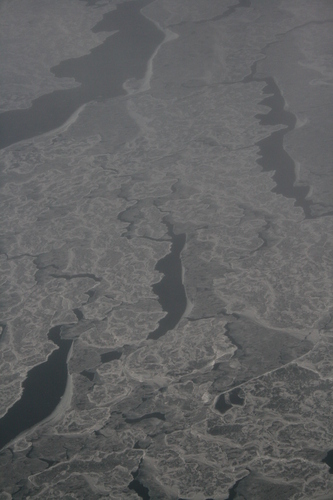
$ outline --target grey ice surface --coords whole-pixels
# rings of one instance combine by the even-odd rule
[[[139,494],[129,487],[134,477],[148,492],[150,499],[226,500],[232,487],[235,500],[328,500],[333,498],[333,477],[323,459],[333,447],[333,337],[332,252],[333,248],[332,95],[333,75],[332,2],[324,0],[231,1],[227,0],[155,0],[142,11],[166,33],[166,39],[149,63],[144,81],[124,83],[128,94],[102,102],[90,102],[60,129],[0,150],[1,178],[1,270],[2,300],[1,325],[7,325],[0,339],[1,416],[21,397],[21,385],[31,368],[45,361],[56,346],[46,336],[51,327],[64,324],[63,336],[74,340],[68,363],[69,375],[66,391],[58,407],[49,418],[19,436],[0,452],[0,499],[139,499]],[[90,31],[118,2],[96,1],[4,0],[0,3],[1,35],[1,111],[24,108],[40,95],[77,85],[74,80],[57,78],[49,70],[61,61],[82,56],[101,43],[109,33]],[[257,115],[271,111],[261,103],[267,77],[273,78],[284,100],[284,108],[295,116],[296,126],[284,136],[283,146],[294,162],[297,185],[309,187],[310,217],[291,199],[275,193],[274,173],[260,168],[258,142],[285,125],[261,125]],[[163,277],[154,267],[171,250],[165,216],[176,234],[185,233],[187,242],[181,254],[187,309],[176,327],[157,340],[147,339],[165,313],[151,287]],[[109,362],[101,362],[102,353],[121,352]],[[220,410],[217,401],[224,401],[228,411]]]

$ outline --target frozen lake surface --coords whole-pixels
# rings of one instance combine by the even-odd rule
[[[237,499],[330,500],[333,491],[332,458],[333,313],[332,304],[333,176],[332,165],[332,5],[324,0],[239,0],[105,0],[42,0],[6,0],[0,4],[2,82],[0,96],[1,281],[0,360],[2,378],[0,398],[0,499],[23,498],[219,500]]]

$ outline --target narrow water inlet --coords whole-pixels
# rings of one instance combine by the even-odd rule
[[[34,367],[28,372],[27,377],[22,385],[23,391],[21,397],[7,412],[0,420],[0,449],[6,445],[20,434],[48,417],[55,409],[59,403],[65,391],[68,378],[67,359],[70,348],[72,344],[72,340],[65,340],[60,337],[62,325],[51,328],[47,336],[59,347],[51,353],[46,361]]]
[[[312,201],[306,199],[310,189],[308,186],[300,186],[296,185],[296,176],[295,163],[284,148],[283,141],[284,135],[293,130],[296,124],[296,116],[285,108],[285,101],[278,86],[273,77],[256,77],[257,65],[256,61],[251,68],[251,74],[243,79],[244,84],[255,82],[263,82],[266,84],[262,93],[268,95],[259,104],[272,108],[266,113],[260,113],[255,116],[263,126],[272,125],[286,125],[281,129],[273,132],[267,137],[255,143],[259,148],[260,158],[256,161],[265,171],[274,171],[273,179],[277,185],[271,191],[284,197],[295,199],[295,206],[300,206],[303,210],[306,218],[312,218],[311,209]]]
[[[262,80],[267,84],[262,93],[270,95],[259,103],[272,109],[266,114],[257,114],[256,118],[260,120],[260,124],[264,126],[271,125],[285,125],[285,128],[273,132],[267,137],[257,143],[260,149],[261,158],[257,160],[257,163],[262,166],[264,171],[274,171],[273,179],[276,183],[276,187],[272,191],[278,194],[281,194],[287,198],[295,198],[295,206],[301,206],[307,218],[311,216],[310,208],[311,202],[305,198],[309,192],[309,186],[299,186],[295,185],[296,181],[295,164],[293,160],[284,148],[283,141],[284,135],[294,129],[296,124],[296,117],[290,112],[285,109],[285,102],[277,85],[273,78],[269,77]]]
[[[159,325],[153,332],[149,333],[148,338],[156,340],[164,335],[169,331],[175,328],[185,312],[187,305],[187,300],[184,285],[182,279],[183,274],[182,269],[182,265],[180,255],[185,245],[186,237],[184,233],[178,235],[174,233],[172,225],[164,219],[164,223],[168,229],[168,234],[171,238],[172,243],[170,252],[156,263],[155,269],[164,274],[163,278],[152,286],[154,292],[158,297],[159,302],[164,310],[167,314],[159,321]]]
[[[122,85],[129,79],[142,79],[147,71],[147,63],[165,37],[164,33],[152,22],[142,15],[140,11],[145,6],[149,4],[152,0],[140,0],[118,4],[116,9],[104,15],[103,19],[93,28],[93,32],[105,32],[118,31],[105,39],[103,43],[92,49],[90,53],[81,57],[67,60],[51,69],[55,76],[60,78],[65,77],[74,78],[81,86],[65,90],[59,90],[41,96],[32,101],[32,106],[26,109],[20,109],[7,111],[0,114],[0,149],[23,140],[32,138],[58,128],[66,122],[82,105],[95,100],[103,100],[127,94]]]
[[[84,104],[96,100],[104,100],[126,94],[123,85],[130,78],[140,80],[145,76],[149,60],[166,36],[152,21],[141,14],[141,9],[153,0],[139,0],[117,4],[116,9],[106,13],[101,21],[93,28],[93,32],[116,32],[106,38],[104,42],[93,49],[85,56],[64,61],[50,70],[59,78],[66,77],[73,78],[81,85],[73,89],[55,91],[33,100],[31,108],[11,110],[0,114],[0,150],[23,140],[30,139],[60,127]],[[65,391],[68,373],[67,368],[67,358],[73,340],[62,340],[60,335],[63,324],[50,329],[48,336],[58,347],[45,361],[31,369],[22,385],[23,391],[19,400],[14,403],[0,420],[0,448],[5,446],[20,434],[48,417],[58,405]],[[83,319],[83,313],[78,309],[73,309],[78,319]],[[63,275],[55,278],[71,279],[71,276]],[[106,363],[109,358],[103,358]]]

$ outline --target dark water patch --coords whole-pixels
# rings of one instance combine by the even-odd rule
[[[321,461],[329,466],[329,472],[331,474],[333,474],[333,450],[330,450],[327,454],[325,458]]]
[[[67,356],[72,343],[72,340],[63,340],[60,336],[62,325],[51,328],[47,337],[59,347],[50,354],[46,361],[36,366],[29,371],[22,385],[23,391],[21,397],[7,412],[0,420],[0,448],[2,448],[21,433],[48,417],[55,409],[64,393],[66,388],[68,371],[67,370]]]
[[[232,406],[228,401],[227,403],[226,398],[224,394],[223,394],[218,397],[218,398],[215,405],[215,409],[219,411],[221,414],[225,414],[228,410],[232,408]]]
[[[76,316],[78,320],[79,321],[80,321],[84,319],[84,316],[81,310],[77,308],[76,308],[72,310],[74,311],[73,312]]]
[[[229,494],[228,498],[225,500],[233,500],[237,498],[237,487],[242,480],[243,479],[240,479],[228,490]]]
[[[135,424],[147,419],[155,418],[161,420],[161,421],[165,421],[166,420],[164,414],[159,412],[154,412],[152,413],[143,415],[143,416],[136,418],[125,418],[125,422],[131,424]]]
[[[275,171],[273,178],[277,186],[271,190],[277,194],[281,194],[287,198],[291,198],[295,199],[295,206],[299,206],[303,209],[304,213],[307,218],[311,218],[310,205],[313,203],[305,198],[309,192],[309,186],[294,186],[296,180],[295,171],[295,164],[293,160],[283,148],[283,137],[286,133],[283,129],[272,133],[270,136],[257,143],[259,147],[261,158],[256,162],[262,166],[264,171]]]
[[[266,114],[257,114],[256,117],[261,125],[285,125],[285,128],[274,132],[268,137],[258,142],[261,158],[256,162],[262,167],[264,171],[274,171],[273,179],[277,186],[271,191],[286,197],[295,199],[295,206],[301,206],[307,218],[311,215],[310,208],[311,202],[305,199],[309,192],[309,186],[296,186],[295,163],[283,147],[283,141],[284,135],[295,128],[296,122],[296,116],[285,110],[285,102],[278,87],[273,78],[265,78],[266,86],[263,90],[264,94],[270,95],[259,103],[272,109]]]
[[[81,57],[64,61],[50,70],[58,77],[65,77],[74,78],[81,86],[66,90],[58,90],[35,99],[30,108],[8,111],[0,114],[0,149],[25,139],[32,138],[60,127],[83,105],[94,100],[103,100],[126,94],[122,84],[129,79],[142,79],[145,74],[149,60],[158,46],[164,40],[164,34],[149,20],[141,14],[140,10],[152,0],[128,1],[117,5],[117,9],[104,15],[103,20],[96,24],[92,31],[96,32],[120,30],[115,34],[111,35],[100,45],[92,49],[89,54]]]
[[[53,264],[42,267],[37,264],[37,260],[38,259],[34,260],[34,264],[35,264],[38,270],[35,272],[34,277],[35,280],[37,284],[44,284],[44,281],[49,275],[52,276],[52,274],[49,274],[47,270],[50,268],[57,269],[57,266],[53,265]]]
[[[138,496],[144,500],[150,500],[149,489],[142,484],[139,480],[140,470],[141,465],[142,467],[143,459],[141,459],[140,462],[138,469],[130,474],[133,476],[133,480],[128,486],[129,490],[134,490],[138,495]]]
[[[258,63],[254,63],[251,68],[251,74],[243,79],[243,83],[262,82],[266,84],[262,93],[268,95],[259,103],[271,108],[267,114],[261,113],[255,115],[261,125],[265,126],[284,125],[283,129],[273,132],[267,137],[256,143],[259,148],[260,157],[256,162],[266,171],[274,171],[273,178],[276,185],[271,191],[286,197],[295,199],[295,205],[302,208],[306,218],[312,218],[311,209],[312,201],[306,199],[309,192],[309,186],[296,186],[295,162],[286,151],[283,144],[284,136],[295,128],[296,123],[296,119],[295,115],[285,109],[285,101],[278,86],[273,77],[260,78],[255,76]]]
[[[88,378],[89,381],[93,382],[95,376],[95,372],[94,371],[84,370],[83,371],[79,373],[84,377]]]
[[[187,300],[184,286],[182,280],[182,267],[180,255],[184,247],[186,240],[186,234],[175,234],[172,226],[168,221],[164,220],[164,224],[168,227],[168,233],[172,242],[170,253],[157,262],[155,269],[164,275],[161,281],[152,286],[154,293],[158,296],[158,300],[162,307],[167,313],[159,322],[159,327],[148,335],[148,339],[157,339],[164,335],[169,331],[175,328],[185,312],[187,304]]]
[[[110,351],[100,355],[101,362],[104,363],[110,362],[114,360],[118,360],[121,358],[122,354],[122,352],[120,351]]]
[[[86,304],[88,304],[95,301],[94,300],[98,297],[97,290],[93,289],[91,289],[85,292],[84,291],[85,295],[88,295],[88,300],[87,298]],[[97,295],[97,297],[95,296]]]
[[[251,500],[257,498],[268,500],[279,499],[288,499],[295,498],[298,489],[291,484],[281,482],[277,482],[270,478],[266,478],[256,473],[251,472],[251,470],[246,467],[244,468],[248,471],[248,475],[238,480],[229,491],[229,497],[225,500],[236,500],[234,499]]]
[[[135,491],[139,497],[143,499],[144,500],[150,500],[149,489],[144,486],[136,479],[134,479],[128,486],[129,489]]]
[[[213,371],[217,371],[219,370],[222,365],[223,367],[223,363],[219,362],[216,363],[215,362],[212,370]]]
[[[261,80],[267,83],[262,92],[268,95],[268,97],[264,98],[259,104],[272,108],[269,112],[264,114],[257,114],[256,118],[260,120],[260,125],[285,125],[290,131],[294,128],[296,124],[296,119],[295,115],[288,111],[284,110],[285,103],[284,99],[276,83],[272,77],[269,77]]]
[[[241,388],[235,388],[234,390],[229,393],[229,399],[231,404],[233,405],[237,405],[242,406],[244,403],[244,397],[241,397],[239,394],[243,393],[242,392]]]

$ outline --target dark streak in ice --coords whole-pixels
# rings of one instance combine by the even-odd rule
[[[46,470],[50,468],[54,465],[58,464],[60,462],[56,461],[49,460],[42,458],[37,458],[41,461],[47,464],[47,466]]]
[[[75,274],[73,275],[67,274],[51,274],[49,275],[55,278],[69,280],[80,278],[88,278],[93,280],[97,282],[101,282],[102,280],[102,278],[97,277],[93,274],[89,273],[83,273],[79,274]]]
[[[184,286],[182,280],[182,267],[180,255],[184,247],[186,240],[185,234],[180,234],[176,235],[173,231],[172,225],[164,218],[164,223],[168,229],[168,234],[171,238],[172,243],[170,253],[157,262],[155,269],[164,274],[164,277],[157,283],[152,286],[154,292],[159,298],[159,302],[164,310],[168,313],[159,321],[159,327],[148,335],[148,339],[157,339],[164,335],[169,331],[175,328],[185,312],[187,304],[187,300]]]
[[[34,446],[32,445],[28,452],[25,456],[30,459],[37,459],[42,462],[47,464],[46,470],[59,463],[58,461],[50,460],[40,457],[37,453]],[[16,496],[16,494],[13,495]]]
[[[4,335],[6,330],[6,326],[8,326],[4,323],[0,323],[0,341],[1,341]]]
[[[200,24],[208,22],[214,22],[228,17],[234,13],[238,8],[247,8],[251,7],[251,1],[249,0],[239,0],[238,4],[231,6],[229,6],[227,10],[223,13],[210,19],[206,20],[196,21],[195,24]]]
[[[122,352],[120,351],[110,351],[100,355],[101,362],[104,363],[110,362],[114,360],[118,360],[121,358],[122,354]]]
[[[80,321],[84,319],[84,316],[81,310],[77,308],[76,308],[72,310],[74,311],[73,312],[76,316],[78,320],[79,321]]]
[[[136,418],[125,418],[125,422],[131,424],[133,424],[141,422],[143,420],[154,418],[164,421],[166,420],[164,414],[159,412],[153,412],[155,413],[146,414],[140,417]]]

